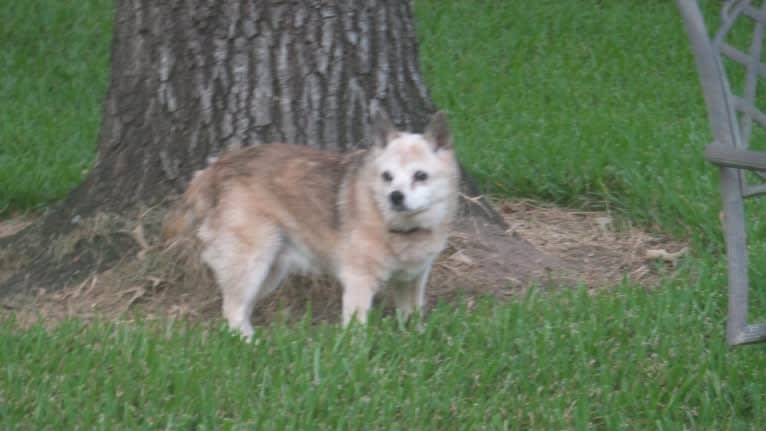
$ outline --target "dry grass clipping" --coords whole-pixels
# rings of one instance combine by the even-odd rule
[[[664,272],[659,269],[674,269],[681,258],[689,252],[686,243],[671,240],[659,234],[653,234],[629,225],[617,226],[613,217],[606,212],[569,210],[528,200],[499,202],[500,211],[510,227],[509,232],[518,234],[546,253],[560,257],[578,267],[579,278],[587,285],[598,287],[618,282],[626,277],[631,280],[645,285],[656,286]]]
[[[526,200],[497,202],[497,207],[511,228],[507,231],[491,231],[491,236],[479,238],[469,233],[470,229],[461,226],[450,238],[449,246],[435,264],[428,290],[429,307],[438,301],[449,301],[459,295],[470,298],[489,294],[501,299],[524,292],[532,285],[543,285],[558,288],[582,283],[594,287],[608,286],[625,278],[650,286],[656,285],[664,273],[670,274],[687,250],[683,244],[630,227],[616,228],[609,213],[571,211]],[[135,240],[138,251],[105,272],[93,274],[80,283],[53,291],[38,291],[0,300],[0,311],[14,313],[19,324],[26,325],[39,320],[51,324],[70,317],[85,319],[123,319],[137,313],[146,320],[181,318],[205,320],[220,318],[221,299],[210,272],[200,261],[196,240],[185,239],[168,246],[159,237],[159,223],[164,211],[155,207],[126,219],[116,220],[114,215],[100,216],[81,224],[98,233],[115,226]],[[340,314],[341,290],[336,283],[325,278],[313,279],[293,277],[273,294],[259,302],[256,308],[254,322],[261,325],[279,318],[298,319],[311,307],[313,320],[337,322]],[[73,245],[64,239],[51,245],[64,254]],[[529,242],[535,247],[517,248]]]

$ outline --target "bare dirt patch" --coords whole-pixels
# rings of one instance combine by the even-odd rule
[[[655,286],[663,275],[672,275],[677,261],[688,250],[684,244],[628,226],[616,226],[615,220],[607,213],[574,211],[525,200],[497,202],[496,207],[509,226],[507,230],[473,218],[464,219],[451,237],[447,249],[435,264],[428,290],[429,306],[461,296],[471,298],[481,295],[490,295],[500,299],[520,294],[535,285],[553,288],[568,288],[580,283],[593,288],[606,287],[626,279],[648,286]],[[157,227],[162,214],[160,210],[148,210],[131,220],[120,220],[112,216],[103,216],[82,223],[83,227],[70,236],[59,238],[51,243],[52,251],[69,260],[84,248],[83,243],[102,237],[110,230],[132,240],[129,254],[105,271],[90,275],[75,283],[62,282],[63,288],[46,291],[31,285],[18,294],[0,296],[0,314],[14,313],[17,321],[24,325],[39,320],[52,324],[68,317],[117,319],[129,317],[137,313],[144,319],[188,318],[197,319],[216,319],[220,317],[220,296],[212,281],[209,271],[199,262],[193,242],[166,248],[161,243]],[[310,305],[314,321],[337,321],[340,314],[341,291],[337,284],[329,280],[294,277],[275,293],[261,301],[256,308],[254,319],[259,324],[267,323],[279,316],[292,320],[302,317]],[[12,251],[0,249],[0,275],[11,270],[2,267],[15,260]],[[26,222],[16,222],[15,229]],[[13,232],[13,227],[1,232]],[[381,301],[386,306],[385,294]]]
[[[662,275],[675,268],[679,260],[687,254],[688,246],[683,242],[671,240],[661,235],[653,234],[629,225],[618,226],[618,221],[606,212],[575,211],[527,200],[501,202],[499,207],[512,233],[517,233],[538,248],[551,255],[559,257],[575,269],[576,277],[588,286],[599,287],[613,284],[627,278],[635,282],[650,286],[656,285]]]

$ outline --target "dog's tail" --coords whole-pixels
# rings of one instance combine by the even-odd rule
[[[204,169],[196,172],[188,188],[179,202],[168,213],[164,219],[162,231],[165,241],[169,244],[178,239],[189,237],[211,210],[215,204],[215,192],[214,173],[212,169]]]

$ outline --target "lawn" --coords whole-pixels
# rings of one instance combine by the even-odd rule
[[[0,214],[37,207],[61,198],[82,179],[94,156],[102,105],[109,73],[109,55],[112,21],[110,0],[83,0],[73,4],[44,0],[5,2],[0,7],[0,86]]]
[[[630,429],[762,429],[766,421],[766,383],[763,378],[764,348],[751,347],[729,352],[722,337],[723,294],[712,293],[700,282],[692,286],[674,282],[655,292],[628,286],[592,297],[585,288],[547,295],[537,291],[508,304],[480,303],[471,309],[445,304],[430,313],[424,333],[397,327],[395,319],[373,318],[368,328],[342,332],[337,326],[285,325],[279,323],[257,329],[257,343],[245,344],[221,329],[186,323],[104,323],[87,327],[74,320],[49,333],[39,327],[23,332],[10,323],[1,326],[0,427],[7,430],[20,429],[373,429]],[[721,283],[719,274],[705,273],[698,279]]]
[[[423,333],[398,327],[395,319],[375,317],[367,328],[275,324],[257,329],[258,343],[245,345],[213,324],[186,322],[67,322],[49,331],[38,326],[23,330],[11,320],[0,323],[0,429],[412,429],[766,429],[766,344],[730,349],[725,345],[726,280],[716,171],[702,159],[702,149],[710,137],[692,56],[674,4],[667,1],[542,0],[537,2],[490,2],[478,0],[415,0],[423,70],[436,103],[449,111],[461,159],[486,191],[500,196],[529,197],[572,207],[605,209],[627,223],[690,241],[693,252],[659,288],[649,289],[625,283],[604,291],[539,289],[505,303],[442,304],[429,314]],[[0,214],[28,210],[60,198],[79,181],[93,157],[107,77],[112,1],[90,0],[70,4],[38,0],[0,6]],[[754,318],[766,318],[766,225],[757,216],[766,206],[749,204]],[[705,13],[714,21],[719,1],[707,0]]]

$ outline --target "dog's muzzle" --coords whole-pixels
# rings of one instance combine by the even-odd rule
[[[392,206],[395,211],[406,211],[407,209],[404,203],[405,195],[400,191],[396,190],[389,194],[389,200]]]

